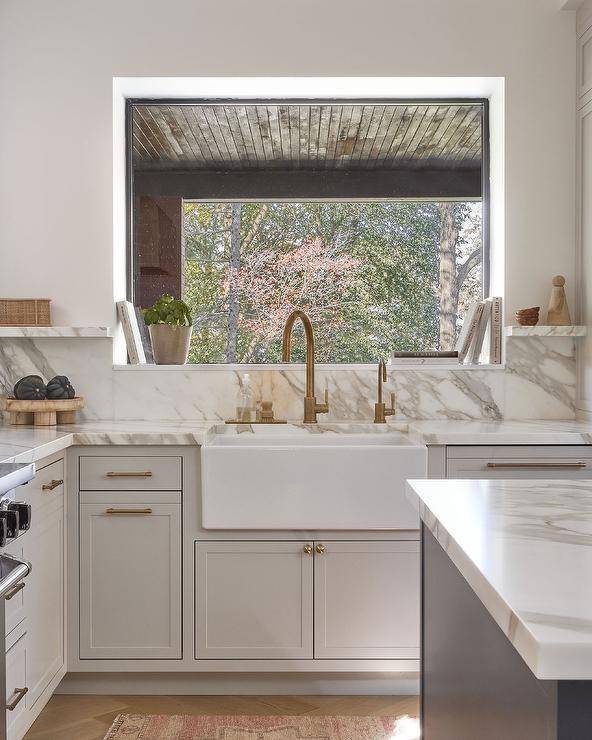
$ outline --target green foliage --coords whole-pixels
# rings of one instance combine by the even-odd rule
[[[152,307],[143,310],[142,312],[146,325],[157,324],[167,324],[171,326],[187,325],[191,325],[192,321],[192,315],[191,310],[185,301],[174,299],[170,294],[165,294],[154,303]]]
[[[244,203],[241,208],[241,258],[237,354],[240,362],[281,363],[281,326],[290,311],[297,307],[312,315],[318,362],[368,363],[395,350],[434,350],[439,346],[439,269],[440,219],[437,202],[330,202]],[[227,203],[184,202],[185,265],[183,297],[196,315],[189,359],[190,363],[226,362],[231,205]],[[480,204],[458,203],[455,207],[457,221],[463,225],[456,249],[460,265],[481,239]],[[481,264],[471,271],[461,289],[459,308],[481,297]],[[293,361],[304,361],[304,344],[300,325],[296,327],[293,345]],[[322,255],[316,245],[323,244]]]

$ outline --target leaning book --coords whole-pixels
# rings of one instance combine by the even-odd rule
[[[134,306],[130,301],[121,301],[117,303],[117,310],[122,326],[127,348],[127,352],[130,364],[146,364],[146,358],[141,338]]]
[[[459,361],[461,364],[465,360],[473,342],[476,332],[480,322],[484,304],[484,301],[478,301],[471,304],[467,309],[455,348],[458,352]]]

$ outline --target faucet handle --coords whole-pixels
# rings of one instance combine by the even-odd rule
[[[385,409],[385,415],[390,416],[395,415],[396,411],[396,396],[394,392],[390,392],[390,407],[387,409]]]
[[[329,413],[329,392],[327,387],[325,387],[324,392],[324,403],[315,403],[315,407],[316,413]]]

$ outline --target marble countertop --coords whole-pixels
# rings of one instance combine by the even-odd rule
[[[460,420],[418,420],[409,422],[410,433],[423,443],[429,445],[531,445],[592,444],[592,423],[573,420],[532,420],[482,421]]]
[[[208,432],[213,426],[213,422],[169,422],[111,421],[106,420],[51,427],[41,427],[0,425],[0,462],[35,462],[74,445],[203,445],[206,441]]]
[[[408,496],[418,508],[421,518],[535,675],[541,679],[559,680],[592,679],[592,496],[592,481],[415,480],[408,483]]]
[[[34,462],[74,445],[206,445],[214,430],[224,428],[236,434],[236,427],[226,427],[219,421],[193,421],[175,422],[103,420],[53,427],[39,427],[0,425],[0,462]],[[394,430],[407,434],[414,443],[431,445],[566,444],[592,444],[592,423],[572,421],[471,421],[457,420],[423,421],[391,421],[387,426],[356,422],[320,423],[316,425],[292,424],[274,427],[274,434],[286,435],[308,433],[312,434],[375,433]],[[267,434],[269,427],[246,425],[239,428],[239,433]]]

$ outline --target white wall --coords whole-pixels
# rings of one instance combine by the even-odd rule
[[[132,0],[0,0],[0,296],[52,296],[55,324],[104,325],[113,322],[112,78],[126,76],[501,76],[506,78],[506,316],[518,307],[546,304],[552,274],[565,273],[571,290],[574,281],[575,55],[575,14],[558,10],[558,0],[368,0],[362,4],[353,0],[227,0],[223,2]]]
[[[577,167],[576,171],[577,261],[577,269],[579,281],[577,321],[592,327],[592,127],[592,0],[588,0],[580,5],[577,15],[577,54],[578,60],[577,81]],[[577,363],[577,412],[579,416],[588,420],[592,420],[592,335],[578,342]]]

